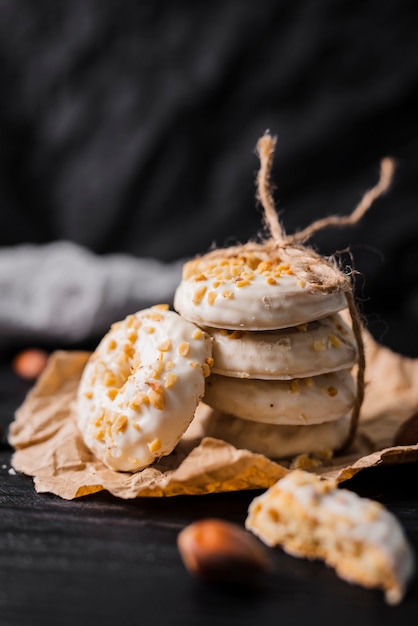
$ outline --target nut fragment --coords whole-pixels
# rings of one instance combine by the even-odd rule
[[[413,445],[418,443],[418,412],[416,412],[400,425],[395,434],[394,441],[395,446],[409,445]]]
[[[228,522],[213,518],[208,518],[193,523],[183,529],[179,534],[177,540],[178,548],[184,564],[190,573],[207,582],[227,584],[244,584],[253,581],[257,574],[270,569],[270,563],[264,547],[259,541],[238,525]]]

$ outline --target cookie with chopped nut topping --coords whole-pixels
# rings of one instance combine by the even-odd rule
[[[350,582],[373,588],[382,588],[388,603],[397,605],[404,596],[415,567],[414,555],[401,526],[395,517],[377,502],[361,497],[347,489],[339,489],[334,480],[324,480],[314,474],[294,469],[263,494],[255,498],[250,505],[245,526],[269,546],[280,546],[291,555],[313,559],[321,559],[334,568],[340,577]]]
[[[347,304],[345,293],[346,284],[342,272],[334,271],[324,259],[316,258],[316,271],[321,263],[328,274],[332,271],[335,284],[333,289],[322,289],[317,279],[318,273],[314,274],[301,269],[300,264],[288,260],[284,262],[277,252],[276,256],[260,249],[230,256],[219,250],[218,256],[211,253],[188,262],[184,265],[182,279],[175,293],[174,307],[184,318],[201,325],[234,330],[271,330],[292,327],[325,317],[346,308]]]
[[[79,386],[77,400],[77,417],[79,429],[88,448],[111,469],[133,472],[142,469],[173,450],[192,420],[197,406],[204,393],[205,381],[210,372],[212,364],[212,341],[206,333],[163,305],[142,310],[114,324],[101,341],[86,365]]]
[[[274,424],[301,426],[333,421],[348,413],[352,408],[355,397],[355,384],[350,372],[345,369],[317,376],[288,380],[269,380],[236,378],[213,374],[207,379],[203,401],[213,408],[245,420]]]
[[[199,417],[199,426],[202,436],[213,437],[227,442],[239,449],[246,449],[273,459],[288,459],[303,454],[317,454],[329,459],[332,455],[344,442],[349,431],[350,423],[350,416],[346,415],[333,421],[310,425],[277,425],[240,419],[205,406],[205,411],[201,410]]]
[[[272,331],[251,331],[218,329],[204,327],[205,331],[213,338],[214,373],[240,378],[285,379],[313,376],[351,367],[357,362],[357,346],[352,330],[343,320],[339,313],[331,316],[294,327]]]

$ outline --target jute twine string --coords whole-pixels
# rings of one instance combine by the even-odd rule
[[[322,258],[309,248],[301,244],[309,239],[315,232],[330,226],[354,225],[362,218],[374,201],[388,189],[392,181],[395,165],[391,158],[382,159],[380,177],[378,183],[366,193],[352,213],[347,216],[332,216],[317,220],[303,230],[288,237],[279,222],[270,186],[270,176],[277,139],[266,132],[257,142],[257,151],[260,161],[260,166],[257,178],[257,196],[264,210],[264,219],[272,238],[263,245],[265,249],[274,247],[279,248],[281,256],[296,261],[296,274],[306,273],[305,277],[313,288],[315,284],[326,290],[344,289],[358,351],[357,376],[357,393],[351,416],[349,432],[338,452],[343,452],[351,445],[357,429],[365,388],[365,370],[366,364],[361,321],[355,301],[352,284],[347,275],[337,268],[333,261]]]
[[[257,177],[257,189],[256,198],[262,204],[264,223],[271,236],[260,242],[252,241],[222,249],[215,249],[205,255],[205,258],[230,258],[247,254],[267,254],[278,262],[290,264],[293,272],[299,279],[304,281],[311,292],[334,293],[341,290],[345,293],[358,353],[356,384],[357,392],[351,415],[350,428],[347,436],[337,453],[345,451],[351,444],[356,433],[365,389],[365,369],[366,365],[361,320],[355,301],[351,277],[340,269],[333,257],[325,258],[304,244],[314,233],[326,227],[354,225],[362,218],[374,201],[388,189],[392,181],[395,167],[393,159],[388,158],[382,159],[379,182],[364,194],[360,202],[349,216],[332,216],[317,220],[303,230],[288,236],[280,223],[271,190],[270,178],[277,139],[266,132],[257,143],[256,150],[261,164]]]

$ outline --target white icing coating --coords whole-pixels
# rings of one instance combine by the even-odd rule
[[[328,450],[336,450],[342,445],[348,435],[350,424],[350,416],[344,416],[334,421],[311,425],[295,426],[269,424],[240,419],[214,410],[210,410],[201,418],[201,436],[208,436],[223,440],[233,445],[237,448],[245,449],[272,458],[282,458],[292,457],[304,453],[308,454]]]
[[[149,465],[157,459],[170,453],[193,419],[196,407],[204,392],[205,378],[210,372],[212,347],[210,338],[197,327],[163,305],[140,311],[113,325],[90,358],[83,373],[78,392],[77,403],[78,426],[89,449],[110,468],[122,471],[136,471]]]
[[[290,381],[235,378],[212,374],[207,380],[204,402],[214,408],[242,419],[273,424],[302,425],[316,424],[335,420],[348,413],[352,408],[355,398],[355,384],[351,373],[346,370],[339,371],[308,378],[294,379]]]
[[[329,372],[352,367],[357,361],[357,351],[355,339],[352,331],[339,314],[296,327],[271,331],[257,331],[227,330],[204,327],[205,331],[214,338],[213,351],[214,364],[212,369],[214,373],[241,378],[284,379],[313,376]]]
[[[289,263],[282,263],[277,259],[272,259],[267,253],[259,252],[255,254],[229,258],[221,257],[216,259],[204,257],[186,263],[183,270],[183,278],[175,293],[174,307],[184,318],[201,325],[227,329],[262,330],[271,330],[295,326],[327,316],[346,308],[347,302],[343,289],[336,289],[331,292],[326,292],[299,278],[293,271]]]
[[[318,476],[299,470],[291,471],[263,494],[252,501],[245,526],[270,545],[282,545],[285,550],[297,556],[320,557],[334,567],[343,578],[369,586],[383,587],[387,601],[393,604],[398,603],[404,595],[406,586],[414,571],[415,563],[414,555],[401,526],[395,516],[377,502],[360,496],[348,490],[339,488],[333,480],[321,480]]]

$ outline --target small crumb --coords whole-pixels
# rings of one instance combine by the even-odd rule
[[[8,474],[11,475],[16,475],[16,470],[15,472],[14,468],[10,467],[8,471]]]
[[[311,457],[307,454],[300,454],[293,459],[290,465],[290,470],[301,469],[307,471],[312,471],[321,466],[322,462],[320,459]]]

